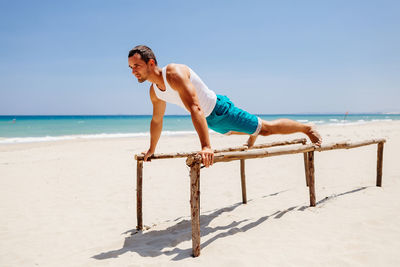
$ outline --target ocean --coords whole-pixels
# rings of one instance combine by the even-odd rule
[[[20,143],[85,138],[89,139],[98,138],[129,137],[149,136],[151,115],[106,115],[102,116],[98,115],[94,116],[78,115],[74,116],[0,116],[0,144]],[[313,123],[317,125],[329,124],[338,126],[352,124],[358,124],[376,121],[389,121],[400,120],[400,114],[300,114],[276,114],[272,115],[257,115],[266,120],[272,120],[280,118],[289,118],[304,123]],[[167,115],[164,117],[163,130],[163,135],[171,135],[196,134],[189,115]]]

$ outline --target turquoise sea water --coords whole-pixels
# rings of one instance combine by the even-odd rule
[[[65,139],[84,138],[115,137],[123,137],[148,136],[149,132],[151,117],[150,115],[107,115],[105,116],[0,116],[0,143],[10,143],[42,141]],[[400,120],[400,114],[351,114],[347,115],[341,114],[298,114],[294,115],[280,114],[275,115],[259,115],[262,119],[269,120],[273,120],[279,118],[288,118],[305,123],[311,122],[315,124],[331,124],[339,126],[346,124],[364,123],[374,121],[389,121]],[[190,116],[188,115],[171,115],[164,117],[163,134],[168,135],[186,134],[195,133]]]

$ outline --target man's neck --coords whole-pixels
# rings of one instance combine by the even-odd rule
[[[148,78],[147,80],[150,82],[155,84],[159,86],[160,87],[164,87],[164,81],[162,75],[162,69],[157,66]]]

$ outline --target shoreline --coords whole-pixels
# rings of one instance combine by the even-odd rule
[[[147,132],[141,132],[137,133],[111,133],[89,134],[63,135],[58,136],[20,137],[0,137],[0,145],[23,144],[50,142],[54,142],[70,140],[95,140],[127,138],[132,138],[149,137],[151,133]],[[400,120],[390,120],[377,120],[367,121],[347,122],[343,123],[339,122],[337,123],[313,124],[320,128],[330,128],[358,126],[367,125],[371,125],[375,124],[379,127],[379,124],[391,123],[396,124],[400,124]],[[196,135],[196,131],[163,131],[161,136],[176,136],[180,137],[191,136]],[[209,131],[210,134],[219,134],[211,130]],[[306,121],[302,123],[311,123]]]

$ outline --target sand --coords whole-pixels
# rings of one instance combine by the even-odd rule
[[[201,171],[201,255],[197,258],[191,257],[191,237],[188,170],[183,159],[161,160],[144,164],[143,219],[148,230],[136,232],[136,164],[133,155],[147,149],[149,137],[131,138],[61,141],[37,143],[0,145],[0,266],[256,266],[400,266],[400,165],[398,161],[398,152],[400,148],[400,122],[393,121],[340,126],[318,126],[325,142],[351,140],[355,141],[372,138],[388,138],[384,150],[383,187],[376,187],[376,145],[348,150],[315,153],[317,206],[310,208],[307,188],[305,182],[302,154],[247,160],[246,168],[248,205],[241,204],[239,162],[219,163]],[[195,135],[161,137],[157,152],[189,151],[198,149],[199,141]],[[244,136],[224,136],[213,134],[211,138],[214,148],[241,145],[247,140]],[[296,138],[303,135],[260,137],[257,143]]]

